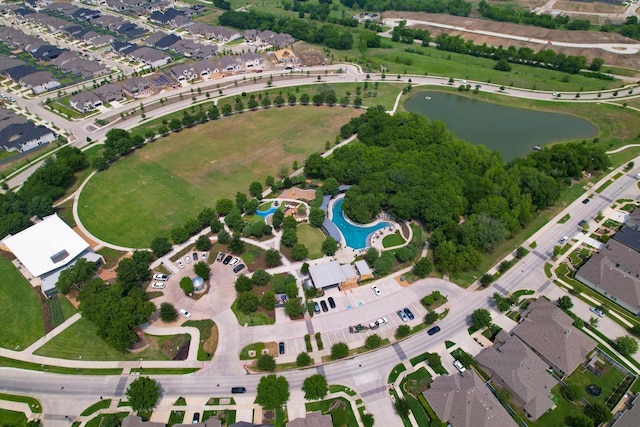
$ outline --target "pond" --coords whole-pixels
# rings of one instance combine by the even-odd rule
[[[342,205],[345,200],[342,198],[334,202],[332,209],[332,216],[331,220],[340,231],[346,241],[346,245],[354,249],[362,249],[368,247],[368,236],[372,233],[389,225],[389,222],[379,222],[372,225],[358,225],[348,220],[342,209]]]
[[[488,149],[499,151],[506,162],[518,157],[524,157],[530,153],[535,146],[541,146],[554,142],[578,139],[591,139],[597,134],[597,128],[586,120],[565,114],[536,111],[504,106],[450,93],[431,91],[423,91],[417,93],[407,100],[404,105],[406,110],[427,116],[431,120],[441,120],[459,138],[476,145],[485,145]]]

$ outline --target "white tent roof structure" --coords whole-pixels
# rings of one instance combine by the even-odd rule
[[[45,218],[40,222],[14,235],[10,235],[3,240],[4,245],[12,252],[29,271],[32,275],[38,277],[49,272],[66,265],[72,261],[88,248],[89,244],[68,226],[56,213]]]

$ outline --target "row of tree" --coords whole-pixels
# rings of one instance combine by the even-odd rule
[[[445,13],[458,16],[469,16],[472,8],[472,4],[462,0],[370,0],[340,0],[340,3],[349,8],[359,8],[368,11],[381,12],[390,10],[401,11],[415,11],[433,13]]]

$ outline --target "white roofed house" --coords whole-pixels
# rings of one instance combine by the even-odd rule
[[[14,235],[9,235],[2,240],[2,245],[15,255],[19,262],[29,273],[22,272],[26,277],[30,275],[39,280],[43,294],[50,297],[57,293],[55,285],[61,272],[80,258],[97,263],[98,267],[104,261],[100,255],[92,251],[87,242],[55,214],[44,218],[39,222],[24,230]]]
[[[91,92],[85,91],[86,92],[81,92],[69,98],[69,105],[73,108],[82,113],[86,113],[97,108],[99,106],[103,106],[102,100],[98,96]]]
[[[256,53],[252,52],[248,52],[241,55],[241,59],[243,63],[245,68],[249,69],[253,69],[260,68],[263,62],[262,56]]]

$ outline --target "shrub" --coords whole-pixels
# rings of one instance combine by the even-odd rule
[[[348,346],[346,343],[340,342],[335,344],[334,344],[331,349],[331,359],[334,360],[340,359],[348,356],[349,350]]]

